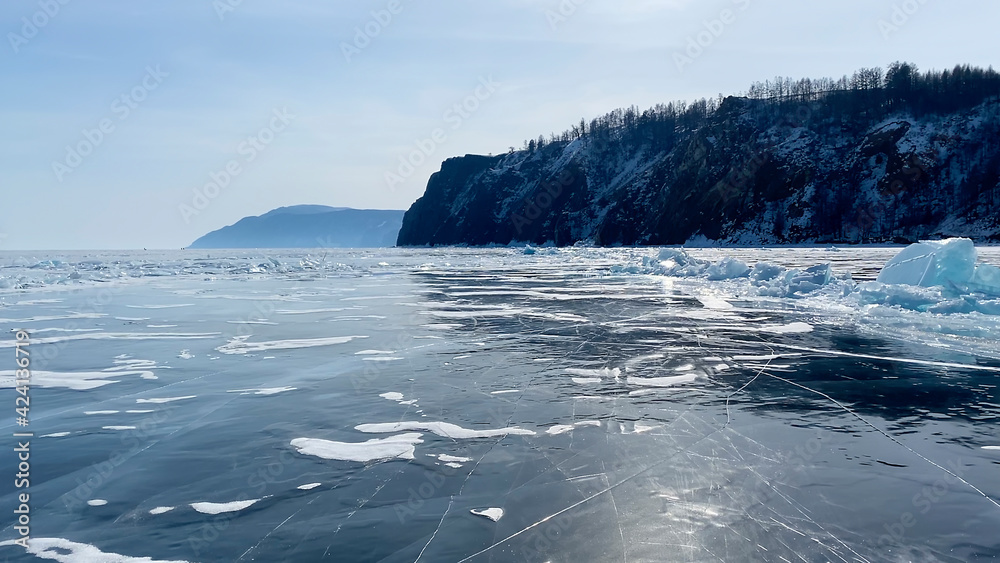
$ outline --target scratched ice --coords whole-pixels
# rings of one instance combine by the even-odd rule
[[[989,291],[991,268],[958,280],[949,273],[969,260],[966,250],[948,258],[913,249],[900,260],[911,283],[876,276],[900,249],[573,249],[440,249],[260,254],[242,251],[44,256],[28,262],[0,253],[0,314],[5,324],[35,331],[36,370],[62,383],[32,387],[32,441],[32,535],[42,539],[32,552],[0,542],[0,556],[20,560],[103,556],[125,561],[839,561],[974,561],[1000,558],[1000,431],[1000,308]],[[976,259],[1000,265],[1000,248],[983,248]],[[0,366],[0,387],[11,385],[12,366]],[[5,480],[0,495],[12,506],[15,489]],[[135,376],[136,369],[155,372],[156,379]]]

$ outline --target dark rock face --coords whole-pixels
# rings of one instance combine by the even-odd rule
[[[1000,103],[995,98],[965,110],[912,117],[908,112],[866,119],[864,114],[839,115],[813,103],[767,107],[758,100],[726,98],[716,110],[690,128],[678,120],[667,129],[639,134],[632,130],[591,130],[572,141],[555,141],[536,148],[494,157],[468,155],[447,160],[429,182],[424,195],[405,213],[398,245],[505,244],[516,242],[571,244],[585,240],[599,245],[674,244],[706,239],[723,244],[894,242],[946,236],[966,236],[982,242],[1000,240]]]
[[[393,210],[361,210],[312,205],[301,205],[279,208],[260,216],[247,217],[234,224],[209,233],[195,241],[189,248],[345,248],[382,247],[394,246],[402,221],[403,211]]]

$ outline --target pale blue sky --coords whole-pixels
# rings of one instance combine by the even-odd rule
[[[841,0],[835,3],[794,0],[463,0],[381,0],[350,2],[231,0],[138,1],[134,0],[9,0],[1,3],[0,87],[0,191],[4,203],[0,226],[0,249],[179,248],[211,230],[280,206],[308,203],[365,208],[404,209],[422,194],[427,180],[445,158],[468,153],[496,153],[618,108],[743,91],[751,82],[779,76],[836,76],[905,59],[924,69],[997,64],[1000,4],[992,0]],[[390,189],[385,175],[440,128],[427,161]],[[674,57],[726,10],[728,23],[714,25],[717,36],[702,35],[703,51],[680,70]],[[213,198],[199,201],[195,193],[228,167],[238,172]],[[475,111],[447,111],[478,92]],[[361,38],[348,60],[344,50],[366,26],[375,36]],[[393,6],[397,11],[379,25],[372,14]],[[87,156],[67,155],[67,146],[86,148],[95,145]],[[880,21],[890,22],[896,6],[898,29],[880,29]]]

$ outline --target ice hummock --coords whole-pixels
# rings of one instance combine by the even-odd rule
[[[979,292],[1000,295],[1000,268],[986,264],[977,264],[978,253],[972,240],[965,238],[952,238],[940,241],[923,241],[909,246],[898,254],[884,266],[877,279],[879,283],[909,285],[925,287],[939,286],[962,292]]]
[[[701,259],[680,248],[662,248],[656,257],[644,257],[640,265],[612,267],[612,273],[648,274],[705,280],[705,287],[727,287],[744,296],[768,298],[825,297],[851,307],[883,306],[935,314],[965,313],[1000,314],[1000,267],[978,262],[978,253],[973,242],[965,238],[952,238],[939,241],[923,241],[906,247],[884,265],[875,281],[857,282],[848,275],[835,275],[830,263],[801,268],[788,268],[766,262],[750,265],[738,259],[726,257],[716,262]],[[719,296],[708,296],[718,302]]]

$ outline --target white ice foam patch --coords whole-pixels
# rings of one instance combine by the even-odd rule
[[[62,563],[189,563],[182,560],[155,560],[148,557],[134,557],[104,552],[95,546],[76,542],[60,538],[44,538],[34,537],[29,540],[27,552],[39,558],[52,560]],[[16,545],[13,540],[0,542],[0,546],[12,546]]]
[[[170,507],[163,506],[157,507],[149,510],[150,515],[157,515],[165,513],[174,510],[175,507]]]
[[[285,386],[287,387],[263,388],[235,390],[228,390],[227,393],[240,393],[244,395],[250,394],[257,395],[272,395],[295,390],[298,388]]]
[[[367,433],[388,433],[400,431],[418,430],[427,431],[446,438],[461,439],[499,437],[509,435],[537,435],[533,431],[515,427],[510,427],[498,429],[480,430],[467,429],[454,424],[441,422],[422,422],[410,421],[408,422],[365,424],[355,426],[356,430]]]
[[[363,361],[370,361],[383,362],[403,360],[404,358],[400,357],[386,356],[367,356],[362,358]]]
[[[573,425],[554,425],[546,430],[546,433],[550,435],[557,435],[565,433],[570,431],[574,428]]]
[[[322,308],[298,310],[276,310],[275,313],[285,315],[294,315],[315,314],[337,312],[354,309],[358,309],[361,307],[352,307],[348,308]]]
[[[75,390],[88,390],[119,382],[119,379],[108,379],[113,377],[138,376],[145,378],[156,378],[151,371],[108,371],[86,372],[56,372],[40,370],[32,370],[31,384],[36,387],[57,388],[65,388]],[[0,388],[15,387],[15,372],[11,370],[0,371]]]
[[[155,412],[154,410],[150,409],[145,409],[141,410],[126,410],[125,412],[129,414],[142,414]]]
[[[302,490],[310,490],[318,487],[322,485],[322,483],[310,483],[301,485],[297,487],[297,489]]]
[[[229,321],[225,321],[229,324],[250,325],[258,325],[275,326],[279,324],[275,322],[266,321],[262,320],[231,320]]]
[[[684,374],[686,375],[652,378],[634,377],[630,375],[627,379],[627,384],[645,387],[668,387],[690,383],[694,382],[698,378],[698,374]]]
[[[121,411],[115,410],[103,410],[99,411],[86,411],[82,414],[87,415],[104,415],[117,414]]]
[[[70,435],[70,432],[56,432],[58,433],[53,433],[40,436],[41,438],[52,437],[62,437]]]
[[[472,461],[472,458],[456,456],[445,454],[440,454],[436,457],[443,462],[462,463]]]
[[[621,369],[619,368],[582,369],[578,368],[566,368],[565,372],[570,374],[588,378],[596,378],[609,377],[618,378],[621,374]]]
[[[988,450],[1000,450],[1000,446],[985,446],[981,449]]]
[[[639,423],[637,422],[634,426],[634,433],[639,434],[651,431],[657,427]]]
[[[559,435],[570,431],[576,428],[586,426],[593,426],[600,427],[601,425],[600,421],[594,420],[586,420],[584,421],[579,421],[572,424],[566,424],[554,425],[546,430],[546,434],[551,435]]]
[[[159,398],[139,399],[136,400],[137,403],[154,404],[162,404],[176,401],[192,399],[198,396],[180,396],[178,397]]]
[[[39,322],[57,320],[95,319],[108,316],[102,313],[71,313],[66,315],[38,316],[14,319],[15,318],[0,318],[0,323],[7,323],[17,325],[22,323],[35,322]]]
[[[87,501],[87,504],[94,507],[107,505],[108,501],[103,499],[92,499]]]
[[[488,508],[480,510],[474,509],[469,511],[474,515],[481,516],[489,519],[495,522],[502,518],[504,513],[503,509],[499,508]]]
[[[464,325],[459,324],[447,323],[433,323],[429,324],[420,325],[424,328],[435,330],[448,330],[460,328]]]
[[[134,426],[103,426],[102,429],[109,430],[118,431],[133,430],[137,428]]]
[[[517,393],[521,391],[517,389],[511,389],[509,390],[504,390],[492,391],[491,394],[494,395],[508,394],[513,393]]]
[[[99,331],[102,329],[96,328],[69,328],[51,327],[46,328],[41,328],[31,329],[31,334],[36,334],[48,332],[65,332],[69,333],[76,332],[90,332]]]
[[[191,354],[189,350],[185,349],[178,354],[178,358],[185,359],[190,359],[196,357],[192,354]]]
[[[201,513],[213,515],[224,513],[235,512],[240,511],[249,507],[262,499],[249,499],[251,500],[236,501],[225,503],[197,502],[190,505],[193,509]]]
[[[403,400],[404,396],[402,393],[394,392],[386,392],[388,393],[383,393],[378,396],[390,400],[395,401],[399,401]]]
[[[719,297],[706,295],[695,296],[706,309],[717,310],[727,310],[734,309],[734,306],[726,300]]]
[[[596,377],[591,378],[589,377],[574,377],[570,380],[574,382],[574,383],[584,385],[598,384],[602,382],[602,378]]]
[[[343,344],[358,339],[367,338],[367,336],[346,336],[304,339],[295,339],[258,342],[248,342],[249,336],[237,336],[224,345],[215,349],[225,354],[243,354],[273,350],[299,349]]]
[[[793,334],[808,333],[814,330],[810,324],[803,322],[793,322],[788,324],[778,325],[766,325],[759,327],[759,331],[775,334]]]
[[[299,453],[331,460],[353,461],[364,463],[375,461],[386,461],[394,459],[414,459],[415,445],[423,442],[421,433],[406,433],[395,436],[379,439],[373,439],[359,443],[352,443],[310,438],[294,438],[290,443]]]
[[[151,310],[163,309],[178,308],[194,306],[194,304],[174,304],[152,305],[125,305],[129,308],[144,309],[153,309]]]
[[[36,345],[85,340],[138,340],[177,339],[181,340],[196,339],[204,339],[218,337],[221,333],[120,333],[98,332],[87,332],[89,333],[76,334],[64,336],[33,339],[31,343]],[[0,340],[0,348],[14,347],[15,340]]]
[[[134,322],[150,320],[150,318],[146,317],[114,317],[115,320],[126,321],[130,321]]]
[[[395,353],[394,351],[374,350],[362,350],[354,353],[357,355],[391,355]]]

